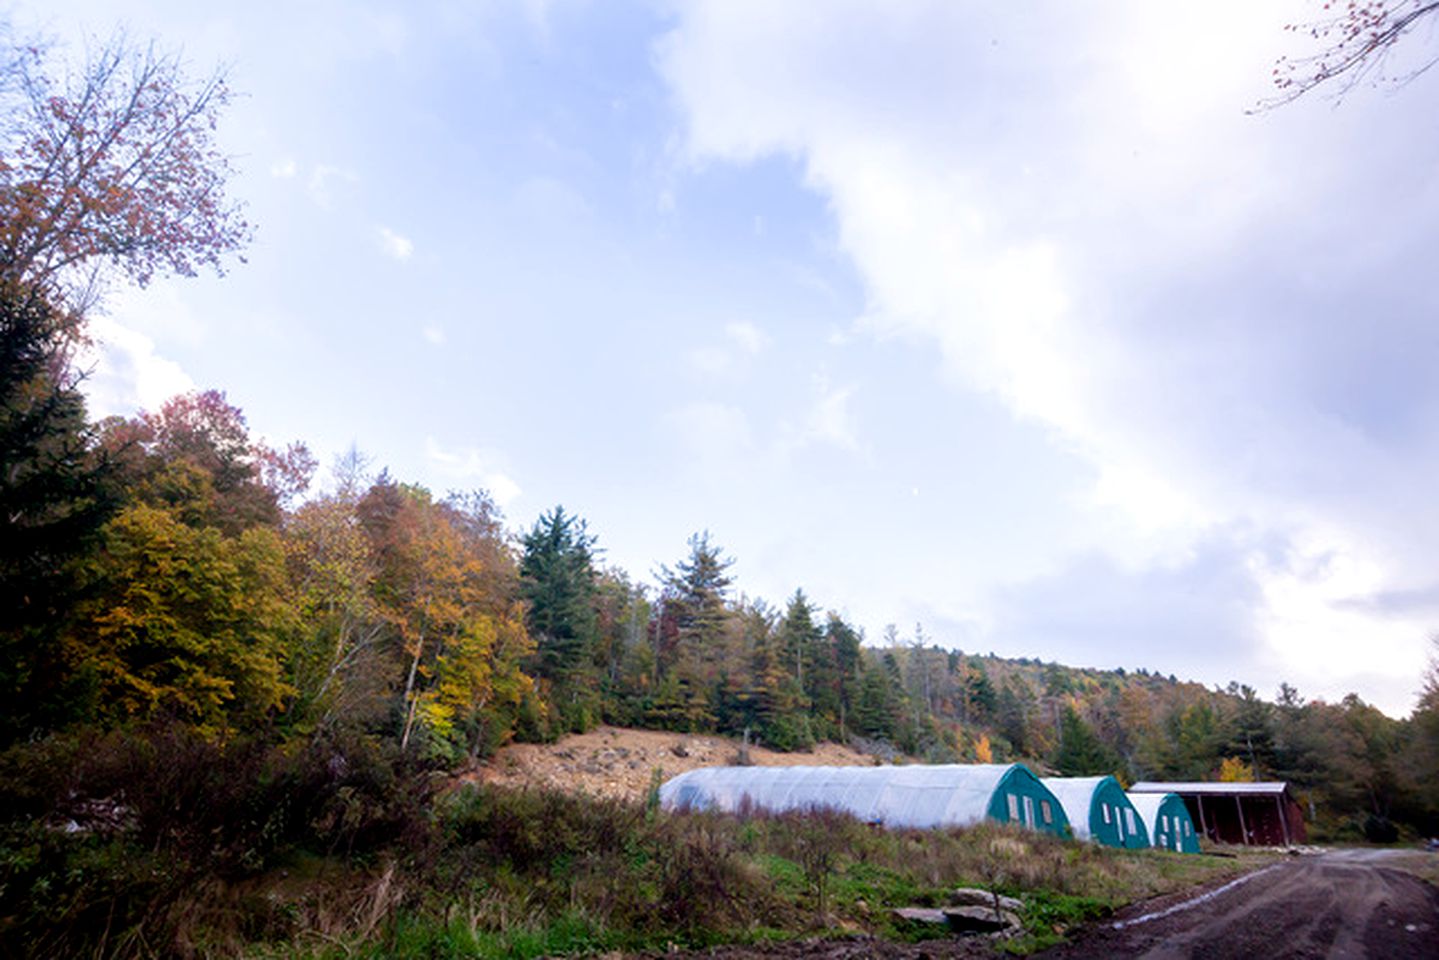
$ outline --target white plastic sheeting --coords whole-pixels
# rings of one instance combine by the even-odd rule
[[[1182,799],[1175,793],[1127,793],[1128,797],[1149,831],[1151,841],[1155,847],[1161,847],[1183,852],[1187,849],[1197,852],[1198,844],[1193,835],[1194,828]],[[1170,816],[1167,824],[1160,824],[1162,806],[1172,800],[1184,814],[1182,821],[1178,816]]]
[[[989,764],[985,765],[929,765],[858,767],[717,767],[696,769],[671,779],[660,788],[660,801],[666,809],[713,809],[732,812],[747,804],[772,812],[831,808],[845,812],[863,821],[898,828],[930,828],[969,825],[988,817],[997,789],[1019,764]]]
[[[1144,822],[1146,827],[1150,832],[1151,838],[1155,837],[1156,820],[1161,806],[1168,797],[1175,796],[1174,794],[1154,793],[1129,793],[1128,797]]]
[[[1095,791],[1108,778],[1104,776],[1079,778],[1045,777],[1041,781],[1059,800],[1068,819],[1075,839],[1091,840],[1090,820]]]

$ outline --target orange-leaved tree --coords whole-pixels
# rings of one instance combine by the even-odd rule
[[[504,544],[499,523],[486,499],[436,502],[424,488],[397,484],[383,474],[358,505],[360,521],[370,541],[376,569],[372,589],[376,612],[393,640],[394,685],[400,702],[399,742],[406,750],[420,733],[429,753],[449,758],[478,752],[495,739],[504,708],[516,706],[530,689],[529,679],[519,669],[520,660],[530,653],[514,562]]]

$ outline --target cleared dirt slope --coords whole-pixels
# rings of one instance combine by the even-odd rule
[[[512,744],[502,749],[488,764],[466,774],[465,779],[513,786],[539,785],[615,798],[643,800],[657,771],[664,779],[694,768],[735,764],[740,747],[739,741],[714,735],[689,735],[657,731],[602,727],[585,734],[568,736],[553,744]],[[810,765],[871,765],[875,758],[838,744],[825,743],[806,753],[781,753],[751,746],[751,762],[765,766]]]

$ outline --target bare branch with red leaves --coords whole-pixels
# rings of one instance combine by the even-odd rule
[[[1311,22],[1285,25],[1286,31],[1306,36],[1324,46],[1319,52],[1308,56],[1278,58],[1272,74],[1278,93],[1258,106],[1267,109],[1290,102],[1320,86],[1332,84],[1337,87],[1336,95],[1341,97],[1366,79],[1381,83],[1401,84],[1411,80],[1439,62],[1439,53],[1395,74],[1388,71],[1392,54],[1400,40],[1439,11],[1439,0],[1325,0],[1322,5],[1323,16]]]
[[[218,149],[215,134],[218,119],[232,96],[221,71],[195,82],[177,54],[162,54],[152,45],[140,49],[118,35],[91,55],[81,71],[57,83],[47,71],[49,56],[44,48],[11,45],[0,73],[13,81],[0,87],[4,102],[0,152],[0,279],[43,290],[73,311],[82,311],[95,288],[97,275],[114,269],[143,286],[159,274],[191,276],[206,266],[222,273],[227,258],[247,245],[253,229],[224,191],[233,170],[230,159]]]

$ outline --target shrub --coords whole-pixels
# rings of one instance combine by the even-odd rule
[[[1363,825],[1364,838],[1370,843],[1393,844],[1399,839],[1399,832],[1397,826],[1388,818],[1370,813],[1366,818]]]

